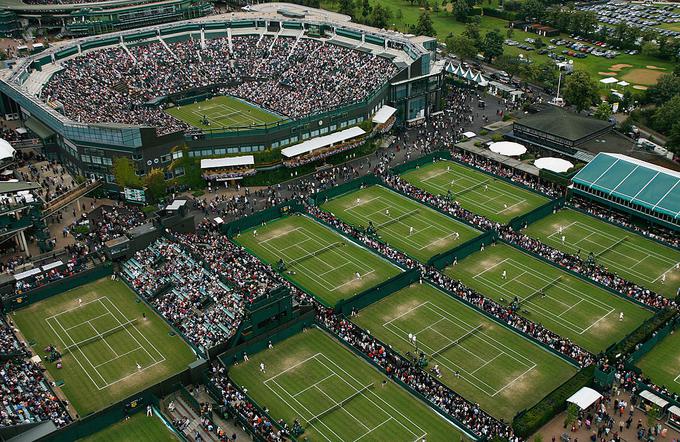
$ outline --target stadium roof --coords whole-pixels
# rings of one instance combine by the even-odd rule
[[[287,148],[281,150],[282,155],[287,158],[291,158],[321,148],[328,147],[337,143],[340,143],[365,134],[366,132],[358,126],[356,126],[324,136],[313,138]]]
[[[228,167],[249,165],[253,165],[255,163],[253,155],[243,155],[245,156],[226,157],[222,158],[206,159],[201,159],[201,169]]]
[[[611,127],[612,123],[576,114],[562,109],[556,106],[548,105],[535,114],[526,117],[515,123],[516,124],[572,141],[576,141],[589,136],[604,129]]]
[[[610,153],[600,153],[573,177],[573,182],[581,185],[588,189],[605,193],[610,197],[617,197],[623,200],[669,216],[675,219],[680,219],[680,172],[673,171],[653,164],[620,154]]]

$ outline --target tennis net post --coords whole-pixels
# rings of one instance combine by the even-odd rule
[[[433,358],[455,346],[481,329],[484,325],[480,324],[478,326],[471,330],[466,333],[462,336],[441,348],[435,351],[431,354],[431,358]]]
[[[309,424],[322,418],[326,415],[335,410],[342,407],[355,398],[362,394],[367,390],[373,387],[373,383],[364,386],[348,397],[330,407],[314,416],[306,420],[308,424]]]
[[[61,353],[65,354],[69,352],[73,349],[79,349],[89,344],[103,339],[108,336],[133,324],[137,322],[137,318],[133,319],[115,326],[103,332],[99,332],[95,335],[78,342],[69,345],[64,348]]]

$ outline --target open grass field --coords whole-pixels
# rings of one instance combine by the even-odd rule
[[[272,348],[250,356],[250,360],[231,367],[230,376],[239,385],[247,387],[249,395],[261,406],[267,406],[273,419],[283,418],[291,427],[294,419],[298,419],[305,431],[299,440],[328,441],[461,441],[461,434],[456,428],[426,405],[378,371],[367,362],[321,330],[313,328],[287,339]],[[260,372],[259,365],[262,361],[265,365],[265,373]]]
[[[505,244],[498,244],[470,256],[455,265],[444,270],[445,274],[457,279],[502,304],[509,305],[516,296],[519,303],[518,313],[573,341],[587,350],[596,353],[619,341],[648,318],[652,316],[652,312],[536,258]],[[625,316],[620,321],[620,312]]]
[[[547,198],[535,193],[513,185],[452,161],[437,161],[406,172],[402,176],[406,181],[419,188],[434,194],[446,196],[450,190],[453,199],[459,202],[466,209],[497,222],[506,223],[518,216],[528,212],[548,202]]]
[[[321,206],[325,210],[331,212],[342,220],[356,227],[360,226],[365,228],[371,222],[381,238],[389,244],[416,259],[425,262],[434,255],[451,249],[479,235],[481,232],[411,199],[382,186],[371,186],[330,200]]]
[[[402,269],[309,217],[301,215],[294,215],[278,219],[265,225],[244,232],[234,239],[263,260],[276,268],[278,262],[281,258],[286,265],[285,276],[329,305],[335,305],[340,299],[347,299],[367,289],[375,286],[400,273]]]
[[[78,440],[84,442],[107,442],[111,441],[122,442],[170,442],[179,440],[173,432],[171,432],[157,416],[147,417],[145,411],[139,411],[128,419],[110,426],[88,437]]]
[[[665,386],[677,394],[680,394],[680,330],[676,329],[674,333],[667,336],[660,342],[648,353],[638,361],[637,366],[643,370],[644,375],[650,378],[656,385]]]
[[[546,244],[568,253],[575,254],[580,252],[581,257],[586,258],[592,252],[595,260],[621,276],[644,287],[670,298],[677,296],[680,285],[680,269],[676,268],[680,263],[680,251],[662,245],[655,241],[574,210],[565,209],[529,225],[525,233],[540,240]]]
[[[428,369],[438,365],[442,375],[441,381],[472,402],[479,403],[484,410],[508,422],[521,410],[532,406],[544,396],[576,373],[576,368],[543,348],[495,322],[429,284],[415,284],[401,290],[362,310],[352,320],[404,355],[415,352],[415,348],[407,337],[411,333],[415,335],[419,350],[427,354],[429,362]]]
[[[254,126],[277,122],[285,118],[231,96],[219,96],[193,104],[166,109],[166,112],[176,118],[192,126],[202,129],[225,129]]]
[[[33,348],[42,359],[55,381],[65,382],[61,388],[80,415],[84,416],[132,394],[182,370],[195,359],[195,355],[179,336],[169,336],[170,327],[143,302],[136,302],[136,296],[123,282],[102,279],[49,298],[17,311],[12,318],[23,335],[29,342],[34,342]],[[59,370],[55,364],[47,361],[45,347],[54,344],[62,355],[63,367]]]

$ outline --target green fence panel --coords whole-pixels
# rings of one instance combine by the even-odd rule
[[[3,308],[5,312],[10,312],[43,300],[53,296],[95,281],[104,277],[110,276],[113,272],[113,267],[107,263],[79,273],[67,278],[61,279],[47,284],[30,291],[12,296],[3,300]]]
[[[452,264],[454,261],[461,260],[474,253],[480,250],[482,245],[488,246],[499,238],[498,232],[494,230],[487,231],[476,237],[463,243],[460,245],[448,251],[436,255],[429,259],[427,263],[428,266],[432,266],[440,270]]]
[[[513,230],[518,231],[527,226],[549,215],[563,207],[566,201],[564,197],[561,197],[555,200],[552,200],[541,206],[525,214],[517,216],[510,221],[509,225]]]
[[[616,370],[612,369],[609,371],[604,371],[597,367],[594,373],[594,382],[602,388],[606,389],[610,388],[613,384],[615,379]]]
[[[349,315],[353,309],[359,310],[372,304],[409,285],[419,280],[421,275],[419,269],[412,269],[405,272],[401,273],[378,285],[358,294],[347,300],[339,300],[335,308],[336,313],[341,313],[345,315]]]
[[[353,180],[335,187],[319,192],[309,199],[310,204],[319,205],[323,204],[326,201],[349,192],[356,190],[362,187],[378,184],[381,182],[378,178],[371,174]]]
[[[432,162],[438,160],[451,160],[451,152],[447,150],[443,150],[439,151],[436,151],[426,155],[419,158],[391,168],[391,172],[397,175],[401,174],[407,171]]]
[[[650,339],[643,343],[632,353],[628,357],[626,362],[630,365],[634,365],[656,345],[677,328],[680,323],[680,319],[677,318],[673,321],[672,321],[652,335]]]

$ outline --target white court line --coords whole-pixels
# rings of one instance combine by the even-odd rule
[[[507,384],[491,396],[495,396],[497,395],[507,388],[513,384],[536,367],[536,365],[532,366],[534,367],[531,367],[521,374],[516,378],[509,383]]]

